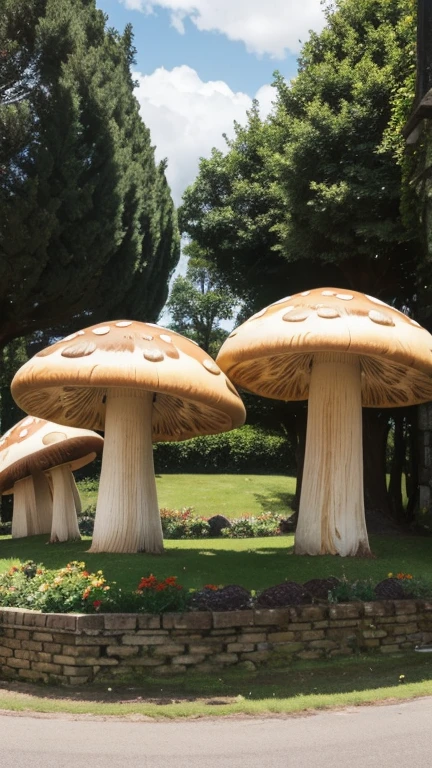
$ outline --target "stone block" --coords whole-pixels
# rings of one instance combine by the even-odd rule
[[[317,649],[318,650],[306,650],[302,651],[297,654],[297,657],[305,660],[309,660],[318,659],[322,657],[325,651],[321,650]]]
[[[303,622],[306,621],[321,621],[326,619],[328,615],[328,606],[314,605],[306,605],[304,606],[299,606],[297,609],[297,621]]]
[[[212,613],[205,611],[196,611],[198,612],[182,613],[167,613],[162,616],[162,626],[166,629],[210,629],[212,626]],[[240,613],[238,612],[229,612],[230,616],[233,613]],[[222,624],[221,626],[226,626],[226,624]],[[229,624],[229,626],[233,626],[233,624]]]
[[[137,625],[137,614],[105,614],[104,619],[104,626],[105,630],[132,630],[136,629]]]
[[[32,639],[35,641],[42,642],[53,642],[53,635],[49,632],[38,631],[34,631],[32,635]]]
[[[70,614],[47,614],[46,626],[55,630],[75,631],[77,624],[77,616]]]
[[[0,644],[0,657],[5,658],[13,656],[13,651],[12,649],[5,646],[1,646]]]
[[[323,639],[325,636],[325,634],[323,630],[309,630],[301,633],[301,637],[304,642]]]
[[[23,625],[27,626],[38,627],[44,627],[46,624],[47,614],[43,614],[35,611],[27,611],[23,617]]]
[[[122,638],[122,645],[139,645],[143,646],[154,645],[162,645],[166,643],[167,639],[166,635],[150,635],[137,634],[133,635],[124,635]]]
[[[325,639],[321,639],[319,640],[313,640],[308,643],[309,649],[313,649],[318,648],[316,649],[330,650],[334,649],[338,647],[337,643],[333,641]]]
[[[34,671],[35,670],[42,672],[57,674],[61,674],[63,668],[59,665],[54,663],[40,662],[32,662],[31,667]]]
[[[254,624],[260,626],[264,626],[273,625],[279,627],[286,627],[290,620],[290,608],[278,608],[276,609],[256,609],[254,612]],[[306,627],[310,629],[310,626]]]
[[[366,639],[379,638],[383,638],[387,636],[387,632],[384,630],[373,629],[369,629],[367,630],[363,630],[362,632],[362,636]]]
[[[17,629],[15,635],[16,639],[23,640],[29,640],[30,638],[30,632],[29,630],[25,630]]]
[[[139,646],[130,646],[110,645],[112,646],[107,646],[106,651],[108,657],[117,656],[121,658],[127,658],[137,656],[139,652]]]
[[[251,610],[236,610],[238,611],[218,612],[213,613],[213,628],[220,628],[242,626],[252,626],[254,622],[254,612]]]
[[[183,655],[174,656],[172,659],[172,665],[184,665],[186,666],[193,665],[200,663],[204,661],[205,657],[203,655],[181,654]],[[228,654],[219,654],[222,656],[228,656]]]
[[[86,630],[96,631],[97,630],[104,630],[106,615],[102,614],[98,614],[96,615],[80,615],[76,617],[76,627],[77,631],[82,632]]]
[[[43,643],[43,651],[46,653],[60,653],[62,649],[62,645],[58,643],[53,643],[47,642],[49,643]]]
[[[332,619],[342,619],[359,618],[363,616],[363,603],[341,603],[339,604],[331,605],[329,608],[329,617]]]
[[[417,605],[415,600],[393,600],[396,615],[404,615],[415,614],[417,611]]]
[[[185,646],[178,644],[165,644],[156,647],[154,651],[155,656],[163,655],[170,656],[176,656],[185,653]]]
[[[76,683],[78,684],[77,678],[81,676],[83,683],[91,679],[93,674],[93,670],[89,667],[83,666],[70,666],[66,665],[59,669],[63,674],[69,677],[74,678]]]
[[[235,653],[253,651],[255,650],[255,644],[251,643],[228,643],[227,646],[227,653]]]
[[[25,650],[42,651],[43,646],[41,642],[37,642],[33,640],[23,640],[21,644],[22,649]]]
[[[88,656],[98,657],[100,654],[100,650],[97,646],[91,645],[86,645],[80,646],[64,644],[62,648],[62,654],[64,655],[77,657]]]
[[[366,617],[387,616],[394,614],[394,606],[392,601],[378,601],[374,602],[366,602],[363,604],[364,610],[364,614]]]
[[[191,643],[189,646],[189,652],[192,654],[204,654],[206,655],[223,652],[224,648],[224,642],[208,643],[206,642],[207,638],[201,643]],[[231,644],[227,644],[228,647]],[[209,640],[212,638],[208,638]]]
[[[281,643],[285,643],[289,641],[295,641],[295,633],[291,631],[286,631],[284,632],[269,632],[267,636],[270,643],[276,644]]]
[[[251,652],[245,652],[240,654],[240,660],[244,661],[261,662],[267,661],[270,657],[270,651],[253,651]]]
[[[141,614],[137,616],[138,624],[138,629],[144,629],[153,630],[161,628],[161,618],[159,615],[145,614]]]
[[[238,655],[235,653],[222,652],[224,653],[215,654],[212,658],[213,661],[222,664],[235,664],[238,660]]]
[[[49,682],[49,675],[43,672],[32,669],[19,669],[19,677],[24,680],[32,681],[36,681]]]
[[[30,659],[30,651],[26,650],[24,650],[18,649],[20,650],[15,650],[14,655],[16,658],[25,659]]]
[[[131,658],[122,659],[121,666],[134,667],[142,666],[149,667],[154,667],[159,666],[164,664],[164,659],[159,657],[135,657]]]
[[[30,668],[30,661],[27,659],[22,659],[14,657],[9,657],[7,660],[7,665],[13,668],[20,669],[26,669]]]

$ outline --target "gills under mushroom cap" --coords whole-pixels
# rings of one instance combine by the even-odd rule
[[[103,438],[93,432],[87,430],[61,426],[29,415],[20,421],[0,438],[0,494],[12,493],[15,483],[30,476],[35,472],[45,472],[66,464],[74,471],[93,461],[103,448]]]
[[[78,424],[89,429],[104,430],[106,397],[109,390],[115,388],[155,392],[152,414],[153,441],[181,440],[200,434],[210,434],[229,430],[243,424],[245,416],[244,406],[235,389],[216,363],[193,342],[177,333],[153,324],[127,320],[118,320],[92,326],[72,334],[40,352],[23,366],[14,377],[11,388],[15,401],[26,411],[62,424]]]
[[[378,299],[353,291],[347,291],[334,288],[319,288],[282,299],[257,313],[232,332],[222,347],[217,358],[217,363],[238,386],[266,397],[284,400],[303,400],[308,398],[312,360],[315,353],[326,352],[346,353],[358,356],[360,362],[362,403],[366,407],[381,407],[402,406],[432,400],[432,336],[414,320]]]

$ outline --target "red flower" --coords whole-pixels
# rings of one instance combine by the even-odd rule
[[[100,600],[97,600],[93,601],[93,607],[97,610],[99,609],[102,603],[102,601]]]
[[[208,584],[204,586],[204,589],[213,590],[213,591],[217,591],[219,587],[216,585],[212,584]]]

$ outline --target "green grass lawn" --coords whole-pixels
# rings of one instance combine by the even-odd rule
[[[271,512],[290,515],[292,511],[291,503],[295,490],[296,478],[277,475],[222,475],[190,474],[157,475],[156,481],[159,505],[162,508],[179,509],[183,507],[193,507],[196,514],[205,517],[221,514],[231,518],[249,514],[257,515],[263,512]],[[96,491],[85,492],[85,483],[78,483],[83,501],[83,508],[96,502]]]
[[[237,539],[169,540],[165,542],[166,550],[163,555],[131,554],[88,554],[89,538],[79,542],[48,545],[46,535],[13,540],[9,537],[0,537],[0,572],[14,564],[32,559],[53,568],[63,567],[70,560],[84,560],[88,568],[94,571],[102,569],[107,579],[117,581],[124,589],[134,589],[142,576],[152,572],[160,578],[176,574],[180,583],[189,588],[198,588],[207,583],[226,584],[236,583],[251,589],[262,589],[287,579],[304,582],[312,578],[345,574],[349,579],[370,577],[377,582],[392,572],[401,571],[432,578],[432,538],[411,536],[370,536],[375,559],[344,558],[328,556],[313,557],[293,555],[293,535],[255,539]]]

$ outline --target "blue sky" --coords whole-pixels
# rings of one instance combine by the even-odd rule
[[[157,160],[168,158],[167,174],[175,202],[179,205],[183,191],[196,177],[200,157],[209,155],[213,146],[224,148],[223,132],[232,134],[233,120],[244,122],[253,97],[259,98],[262,115],[266,116],[271,109],[273,90],[270,86],[273,71],[277,69],[289,80],[295,75],[300,42],[307,39],[309,29],[320,30],[324,24],[321,0],[190,0],[97,0],[97,4],[108,16],[108,24],[121,31],[128,22],[133,24],[137,53],[134,75],[138,83],[136,94],[140,104],[143,120],[150,129]]]

